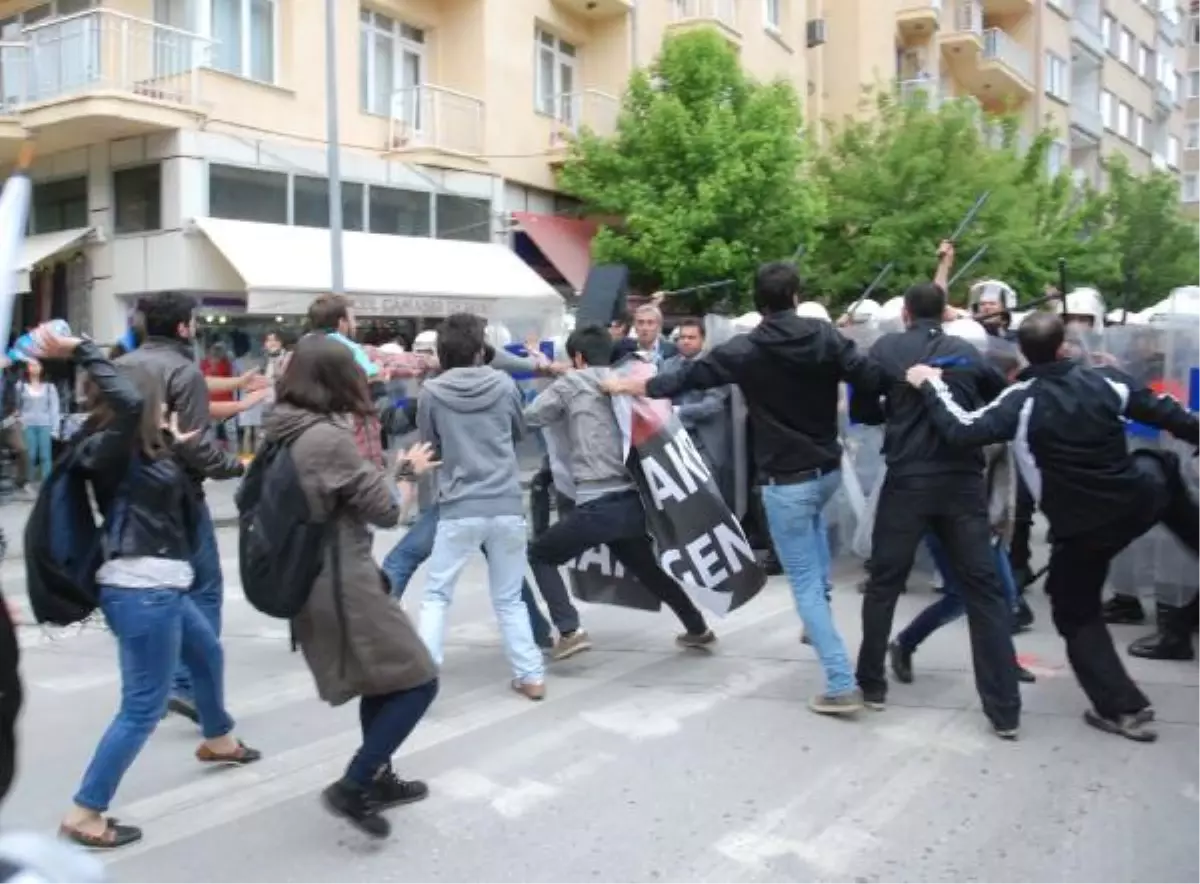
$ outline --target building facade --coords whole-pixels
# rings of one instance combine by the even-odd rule
[[[1183,164],[1183,175],[1181,181],[1181,196],[1187,211],[1194,217],[1200,217],[1200,0],[1190,0],[1188,17],[1186,23],[1187,63],[1187,86]]]
[[[861,112],[864,86],[895,88],[903,94],[922,93],[932,101],[971,99],[987,111],[1017,113],[1026,138],[1045,125],[1057,134],[1048,159],[1051,173],[1069,169],[1078,180],[1105,186],[1105,158],[1122,152],[1138,174],[1157,167],[1180,174],[1184,161],[1186,74],[1189,62],[1185,16],[1175,0],[811,0],[827,23],[828,42],[811,62],[812,86],[828,118]]]
[[[0,3],[0,163],[11,163],[23,139],[36,137],[35,193],[26,252],[26,293],[14,328],[58,314],[104,341],[117,338],[137,297],[163,289],[191,291],[203,299],[202,321],[233,326],[251,314],[267,325],[298,317],[315,291],[329,288],[326,152],[325,10],[322,0],[8,0]],[[476,273],[443,285],[485,289],[459,293],[491,298],[510,291],[552,291],[537,273],[522,279],[517,268],[493,256],[497,247],[529,269],[508,247],[514,245],[564,290],[578,290],[587,269],[587,230],[558,217],[565,206],[553,178],[572,132],[585,125],[603,134],[614,130],[620,94],[632,67],[652,60],[664,34],[711,27],[737,48],[751,74],[806,83],[807,22],[801,2],[775,0],[338,0],[335,23],[347,288],[368,316],[437,318],[460,302],[440,296],[413,266],[436,252],[446,275]],[[412,250],[413,237],[439,240],[437,248]]]

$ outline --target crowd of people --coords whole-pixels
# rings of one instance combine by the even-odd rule
[[[123,776],[168,710],[195,721],[201,731],[194,758],[203,765],[251,765],[263,754],[240,739],[225,701],[221,624],[224,579],[204,480],[241,477],[248,467],[212,430],[235,407],[263,407],[259,468],[272,494],[294,494],[325,534],[291,630],[323,700],[337,706],[357,699],[363,740],[341,777],[321,793],[326,808],[375,838],[390,832],[382,811],[427,797],[426,784],[398,776],[391,759],[436,699],[446,617],[467,558],[481,549],[513,692],[534,702],[548,696],[546,655],[561,661],[593,646],[559,569],[601,543],[681,622],[676,644],[690,651],[711,651],[718,639],[686,588],[669,575],[655,552],[611,396],[669,399],[728,501],[735,496],[729,435],[720,429],[733,390],[745,401],[760,525],[785,576],[825,681],[809,707],[819,714],[845,716],[887,705],[889,661],[897,681],[912,681],[914,652],[931,631],[965,613],[983,713],[999,738],[1018,737],[1022,682],[1034,680],[1017,662],[1012,633],[1027,624],[1007,556],[1018,484],[1049,521],[1054,538],[1046,581],[1054,623],[1088,703],[1087,723],[1134,740],[1152,741],[1153,706],[1127,674],[1105,625],[1102,595],[1110,561],[1153,525],[1164,524],[1195,555],[1199,530],[1196,502],[1181,477],[1179,460],[1166,452],[1129,452],[1124,421],[1137,420],[1198,444],[1197,417],[1115,367],[1096,367],[1072,356],[1068,323],[1051,311],[1029,315],[1014,336],[1024,366],[989,361],[979,324],[948,308],[946,291],[954,248],[945,243],[934,280],[912,286],[904,295],[904,330],[883,335],[864,352],[836,324],[812,316],[794,264],[763,264],[754,281],[758,326],[723,343],[706,342],[703,322],[681,322],[675,344],[663,338],[658,307],[642,308],[629,325],[578,327],[565,339],[565,362],[529,349],[523,357],[489,345],[486,320],[466,313],[449,316],[438,331],[435,360],[419,353],[384,359],[356,344],[353,308],[343,296],[321,295],[309,308],[309,332],[289,348],[272,341],[270,377],[202,370],[193,353],[195,301],[173,292],[140,303],[140,339],[113,361],[92,342],[41,327],[33,334],[43,360],[71,360],[86,376],[87,419],[57,467],[89,484],[104,521],[106,552],[95,575],[96,599],[120,649],[122,700],[60,825],[62,837],[92,849],[116,849],[143,836],[108,813]],[[826,509],[842,482],[841,418],[848,391],[853,419],[882,427],[886,474],[878,493],[856,664],[834,621]],[[921,543],[931,542],[945,579],[945,596],[893,637],[895,608]],[[531,541],[515,443],[531,431],[560,441],[556,467],[536,481]],[[394,527],[421,481],[433,481],[434,501],[381,563],[372,554],[372,529]],[[429,562],[415,624],[398,604],[420,563]],[[423,375],[419,396],[397,405],[382,388],[389,377]],[[33,371],[20,396],[31,414],[52,407]],[[643,359],[659,369],[647,380],[612,370],[622,359]],[[526,402],[511,374],[533,372],[547,381]],[[414,432],[421,441],[390,459],[385,441]],[[250,394],[236,401],[221,396],[234,388]],[[557,521],[549,521],[549,494],[556,497]]]

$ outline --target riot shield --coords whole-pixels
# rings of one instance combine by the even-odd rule
[[[748,509],[753,478],[751,474],[751,460],[748,448],[747,425],[748,416],[744,397],[739,387],[735,385],[730,389],[728,423],[730,430],[730,448],[732,464],[732,498],[731,503],[734,514],[740,519],[744,517]],[[736,335],[742,333],[728,317],[709,315],[704,318],[706,346],[710,349],[724,343]]]
[[[851,420],[849,414],[849,399],[852,391],[844,386],[840,398],[839,419],[843,449],[842,468],[842,487],[829,503],[826,514],[829,530],[831,555],[869,559],[875,509],[885,473],[882,453],[883,433],[882,427],[858,424]],[[876,322],[852,324],[839,329],[843,336],[852,341],[860,351],[866,352],[884,332]]]

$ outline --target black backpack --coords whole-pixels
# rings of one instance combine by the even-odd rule
[[[305,495],[288,443],[268,442],[254,458],[236,495],[239,518],[239,569],[245,596],[252,606],[262,613],[275,618],[292,619],[303,610],[323,563],[332,522],[314,518]]]
[[[95,575],[104,560],[104,539],[102,526],[97,524],[90,502],[86,477],[72,469],[73,460],[69,454],[60,458],[41,487],[25,528],[25,562],[27,589],[33,613],[38,622],[64,626],[83,621],[95,611],[99,601]]]

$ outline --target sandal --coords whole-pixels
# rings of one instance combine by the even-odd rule
[[[144,832],[139,827],[120,824],[115,818],[110,817],[105,819],[106,825],[105,831],[100,835],[93,835],[63,824],[58,829],[59,837],[85,848],[95,850],[111,850],[123,847],[141,840]]]
[[[195,757],[199,762],[211,764],[229,764],[241,766],[253,763],[262,758],[262,753],[258,750],[249,747],[240,740],[236,741],[238,746],[236,752],[223,754],[215,752],[202,743],[196,750]]]

